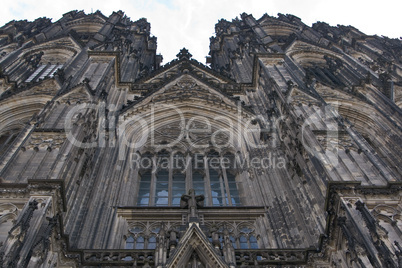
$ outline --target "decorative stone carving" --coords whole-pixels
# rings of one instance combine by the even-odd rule
[[[44,132],[35,132],[31,137],[28,143],[24,145],[25,149],[42,148],[49,149],[47,148],[57,149],[61,147],[64,143],[66,139],[66,136],[64,132],[51,132],[48,131]]]
[[[347,267],[352,266],[401,267],[400,195],[401,191],[400,119],[401,93],[400,40],[366,35],[351,26],[332,26],[319,22],[310,27],[293,15],[263,16],[259,20],[246,13],[231,21],[219,20],[211,41],[207,66],[195,60],[187,49],[182,49],[175,60],[160,67],[162,56],[156,54],[156,37],[151,36],[149,23],[144,18],[133,22],[120,10],[107,17],[98,12],[86,14],[82,11],[71,11],[54,23],[45,18],[34,22],[12,21],[0,29],[0,154],[5,138],[11,141],[6,153],[0,156],[0,203],[12,203],[21,208],[32,198],[41,203],[36,209],[26,207],[0,251],[0,266],[124,266],[147,267],[202,266],[207,267]],[[135,160],[136,154],[153,156],[180,154],[185,162],[198,155],[205,160],[211,155],[238,159],[236,167],[211,169],[190,166],[170,169],[168,174],[160,175],[157,164],[149,177]],[[59,127],[67,112],[85,103],[92,105],[91,111],[74,113],[72,131],[78,141],[94,144],[94,148],[81,148],[67,141],[65,132],[44,126]],[[182,207],[177,206],[178,195],[191,188],[202,189],[205,200],[192,191],[182,198]],[[149,200],[148,206],[136,206],[140,195]],[[180,108],[184,119],[173,116],[172,107]],[[14,140],[7,134],[20,132],[22,121],[26,126]],[[251,159],[265,161],[265,166],[250,164]],[[175,186],[176,173],[180,172],[181,187]],[[155,202],[160,192],[168,202]],[[150,134],[139,147],[133,143]],[[328,109],[332,116],[328,119],[322,112]],[[63,70],[55,71],[53,65],[63,66]],[[121,125],[128,137],[120,135]],[[232,134],[240,134],[228,143]],[[180,135],[182,140],[170,146]]]

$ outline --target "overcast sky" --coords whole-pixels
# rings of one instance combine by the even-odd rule
[[[264,13],[275,17],[279,13],[296,15],[301,18],[304,23],[310,26],[317,21],[324,21],[335,27],[338,24],[354,26],[363,32],[370,35],[383,35],[394,38],[402,37],[402,0],[384,0],[380,1],[368,0],[281,0],[200,0],[196,1],[190,0],[172,0],[168,1],[158,0],[140,0],[136,1],[122,0],[65,0],[61,1],[51,0],[1,0],[0,9],[0,26],[14,19],[19,20],[24,19],[33,20],[39,17],[49,17],[54,22],[61,18],[62,14],[66,13],[72,10],[84,10],[87,14],[99,10],[107,17],[114,11],[121,10],[134,21],[144,16],[151,24],[151,33],[158,38],[158,53],[162,54],[164,58],[163,64],[172,60],[182,47],[187,47],[194,58],[203,63],[209,51],[209,39],[214,33],[214,25],[222,18],[230,21],[243,12],[250,13],[258,20]]]

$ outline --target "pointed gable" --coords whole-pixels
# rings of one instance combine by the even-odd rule
[[[191,55],[186,49],[182,49],[178,55],[179,59],[173,61],[167,64],[162,68],[151,75],[138,80],[131,88],[131,93],[134,95],[142,94],[143,96],[132,102],[122,110],[121,114],[125,116],[129,116],[139,110],[148,109],[151,104],[160,103],[167,103],[171,104],[188,102],[190,106],[202,106],[221,110],[236,111],[238,108],[239,96],[244,94],[244,88],[229,78],[222,75],[191,59]],[[253,113],[245,107],[241,108],[247,115],[252,117]]]
[[[16,94],[16,97],[21,98],[19,97],[38,95],[46,95],[52,98],[55,96],[60,89],[61,88],[58,82],[54,79],[46,79],[25,90],[20,93]]]
[[[150,109],[153,104],[173,104],[183,106],[192,107],[193,109],[206,110],[224,111],[228,114],[236,115],[239,111],[238,99],[228,95],[216,88],[214,88],[195,77],[190,74],[182,74],[180,76],[166,85],[149,94],[143,98],[137,101],[132,103],[127,107],[122,110],[121,114],[124,118],[129,117],[139,111]],[[254,113],[246,107],[242,106],[240,110],[243,117],[254,117]]]
[[[229,105],[235,105],[234,100],[229,96],[223,93],[217,89],[212,88],[205,84],[201,81],[194,77],[188,74],[182,74],[182,75],[162,88],[153,93],[143,101],[143,103],[154,102],[179,101],[201,99],[213,102],[223,102]]]
[[[186,49],[182,49],[178,55],[178,59],[172,61],[153,73],[136,81],[132,86],[132,90],[143,93],[147,90],[158,88],[174,80],[183,74],[188,74],[208,85],[217,88],[230,95],[233,94],[239,94],[243,93],[242,87],[229,77],[231,75],[227,73],[219,73],[211,69],[195,60],[191,59],[191,56]]]
[[[188,229],[181,239],[176,249],[170,257],[166,267],[186,267],[186,265],[193,253],[197,254],[203,264],[207,267],[213,267],[217,268],[222,267],[229,267],[229,265],[227,264],[213,247],[207,238],[196,223],[192,223],[192,224]]]
[[[75,104],[75,103],[90,102],[92,99],[93,95],[87,83],[81,83],[59,97],[57,99],[59,102]]]
[[[303,90],[298,87],[293,87],[293,88],[288,97],[291,102],[297,104],[307,104],[305,105],[312,104],[319,105],[320,101],[318,99],[307,92]]]

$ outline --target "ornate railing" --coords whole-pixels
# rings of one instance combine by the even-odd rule
[[[235,250],[236,264],[241,267],[245,265],[248,266],[250,265],[254,267],[268,267],[265,265],[271,265],[286,264],[286,267],[305,267],[299,264],[305,264],[307,261],[308,251],[305,249],[269,249],[271,250],[263,249],[247,249],[243,250],[239,250]]]
[[[261,267],[271,267],[268,265],[285,265],[287,267],[305,267],[306,261],[307,263],[308,250],[304,249],[273,250],[259,249],[247,249],[243,250],[235,250],[236,261],[236,265],[240,267],[246,266]],[[142,250],[117,249],[113,250],[82,250],[82,264],[87,265],[111,265],[140,267],[146,265],[153,267],[155,264],[155,250],[148,249]]]
[[[121,249],[113,250],[100,250],[82,250],[82,263],[85,265],[108,265],[129,266],[140,267],[145,265],[154,266],[154,256],[155,250],[146,249],[142,250],[125,250]]]

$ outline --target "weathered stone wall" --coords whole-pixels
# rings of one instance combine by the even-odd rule
[[[401,184],[402,164],[400,139],[402,124],[400,100],[402,84],[401,41],[384,37],[368,36],[349,25],[333,27],[319,21],[310,28],[293,15],[264,16],[257,20],[251,15],[244,14],[231,22],[219,20],[210,44],[210,68],[194,60],[186,49],[181,50],[177,59],[161,67],[161,56],[156,54],[156,38],[150,36],[150,24],[144,19],[133,22],[120,11],[107,17],[98,12],[89,14],[72,10],[55,23],[46,20],[11,22],[0,28],[0,182],[2,186],[0,193],[0,263],[5,267],[27,267],[113,265],[124,264],[161,267],[195,263],[217,267],[285,265],[303,267],[396,267],[401,264]],[[134,165],[133,156],[152,156],[154,169],[159,154],[174,155],[178,152],[191,162],[198,153],[205,160],[210,154],[229,155],[247,164],[238,168],[222,168],[218,174],[223,188],[229,190],[228,173],[235,173],[234,192],[239,191],[240,206],[232,205],[227,191],[225,207],[213,207],[211,186],[206,182],[202,205],[190,201],[195,168],[190,165],[182,171],[186,178],[184,203],[179,206],[138,206],[141,178],[146,169]],[[129,236],[140,236],[132,230],[141,227],[145,248],[128,249]],[[154,197],[157,175],[154,171],[149,196]],[[204,181],[210,182],[210,166],[201,170]],[[265,159],[266,166],[249,165],[252,159]],[[172,187],[173,169],[168,178]],[[188,245],[197,245],[193,252]]]

